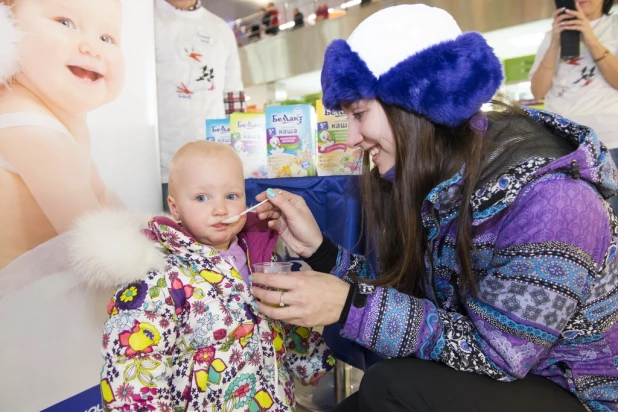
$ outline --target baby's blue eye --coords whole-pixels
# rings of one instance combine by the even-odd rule
[[[106,35],[102,35],[100,38],[103,42],[112,44],[116,44],[115,40],[110,36]]]
[[[196,198],[197,201],[200,202],[205,202],[207,199],[208,198],[204,195],[198,195]]]
[[[57,22],[69,28],[74,29],[76,28],[75,24],[69,19],[65,18],[59,18],[55,20],[57,21]]]
[[[227,194],[227,199],[230,200],[234,200],[238,199],[238,195],[236,194],[229,194],[228,196]]]

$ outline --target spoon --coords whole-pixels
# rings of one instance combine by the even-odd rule
[[[264,203],[268,201],[270,199],[267,199],[249,208],[243,212],[239,214],[226,219],[221,222],[221,223],[226,224],[231,224],[237,222],[240,218],[243,215],[253,210]]]

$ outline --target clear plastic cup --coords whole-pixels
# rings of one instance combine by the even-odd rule
[[[260,263],[253,263],[253,272],[267,273],[272,274],[284,274],[289,273],[292,269],[292,262],[262,262]],[[270,290],[279,291],[283,291],[283,289],[276,288],[270,287],[265,287],[265,289]],[[279,302],[269,302],[268,305],[275,307],[279,307]]]
[[[284,274],[290,272],[292,268],[292,262],[264,262],[260,263],[253,263],[253,271],[256,272],[267,273],[280,274]]]

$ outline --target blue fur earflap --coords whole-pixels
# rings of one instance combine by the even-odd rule
[[[325,54],[325,59],[321,75],[321,81],[323,93],[323,103],[326,108],[340,110],[342,103],[351,103],[363,99],[372,99],[376,97],[377,80],[365,63],[356,52],[352,51],[349,45],[345,40],[339,39],[332,42],[327,48]]]
[[[472,32],[460,35],[456,39],[436,44],[407,58],[376,79],[360,56],[343,40],[334,40],[326,51],[322,77],[323,100],[326,108],[340,108],[341,103],[352,102],[361,99],[378,98],[388,104],[393,104],[423,116],[438,124],[454,127],[462,124],[481,108],[482,104],[488,102],[498,90],[503,80],[502,66],[492,49],[480,34]]]

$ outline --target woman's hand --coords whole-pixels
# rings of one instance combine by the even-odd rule
[[[573,18],[573,16],[567,13],[570,11],[565,8],[561,8],[555,10],[552,15],[553,19],[552,28],[552,34],[550,46],[556,48],[556,49],[560,48],[560,33],[568,28],[563,24],[566,20]]]
[[[303,198],[288,192],[275,189],[268,189],[267,191],[260,194],[255,198],[260,202],[268,197],[270,201],[257,208],[256,212],[261,220],[271,219],[268,223],[270,228],[277,231],[286,245],[296,253],[302,257],[309,257],[316,251],[323,241],[323,237],[319,227]]]
[[[281,320],[291,324],[308,327],[329,325],[338,321],[345,304],[350,285],[333,275],[311,271],[305,271],[286,274],[275,274],[253,273],[253,295],[260,300],[259,307],[260,312],[273,319]],[[264,286],[283,289],[278,291],[266,290]],[[286,307],[278,307],[281,299]]]
[[[580,32],[582,36],[582,41],[587,48],[590,49],[594,47],[599,43],[593,31],[589,21],[580,5],[576,1],[576,6],[577,10],[566,10],[565,15],[568,17],[561,19],[560,26],[565,30],[575,30]]]

